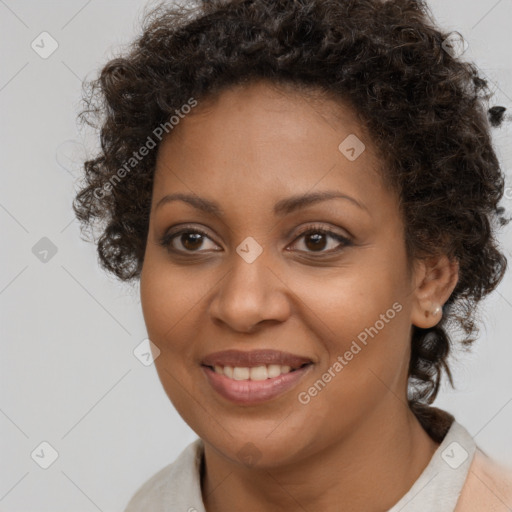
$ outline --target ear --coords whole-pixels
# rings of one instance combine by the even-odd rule
[[[429,328],[435,326],[442,319],[442,307],[449,298],[455,287],[458,281],[459,275],[459,265],[457,260],[450,260],[445,254],[417,260],[414,266],[415,289],[413,291],[413,306],[411,312],[411,323],[420,328]]]

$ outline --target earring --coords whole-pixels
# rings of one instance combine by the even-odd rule
[[[440,313],[442,313],[441,307],[440,305],[436,305],[433,309],[425,311],[425,316],[428,318],[431,314],[432,316],[436,316]]]

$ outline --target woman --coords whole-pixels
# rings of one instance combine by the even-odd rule
[[[503,176],[492,146],[484,104],[490,93],[475,67],[459,59],[453,37],[432,26],[424,3],[410,0],[238,0],[214,1],[185,8],[159,6],[147,17],[144,31],[126,55],[108,62],[92,89],[87,113],[101,118],[102,153],[85,164],[87,183],[75,199],[75,212],[86,227],[104,221],[98,251],[103,266],[123,280],[140,279],[142,309],[161,384],[178,412],[199,436],[176,460],[145,483],[130,500],[126,512],[149,510],[215,512],[235,510],[424,511],[510,510],[512,476],[482,452],[466,430],[449,413],[432,407],[444,373],[451,380],[447,358],[453,341],[448,326],[462,327],[467,345],[475,338],[474,307],[499,284],[507,265],[494,237],[502,216]],[[503,108],[490,109],[491,123],[500,124]]]

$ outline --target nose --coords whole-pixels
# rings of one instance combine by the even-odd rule
[[[224,325],[237,332],[252,333],[258,330],[264,325],[278,324],[284,322],[289,317],[291,308],[290,301],[288,297],[289,289],[282,278],[276,271],[271,269],[268,262],[263,254],[250,264],[235,253],[233,263],[227,275],[222,279],[217,293],[210,304],[210,314],[215,324]]]

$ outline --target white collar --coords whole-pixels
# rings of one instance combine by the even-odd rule
[[[476,449],[475,442],[467,430],[454,420],[446,435],[425,469],[409,490],[388,512],[453,512],[467,477]],[[202,440],[198,438],[184,449],[175,461],[162,469],[142,485],[126,507],[124,512],[141,512],[149,510],[153,512],[206,512],[202,498],[200,476],[201,461],[204,453],[204,445]]]
[[[388,512],[430,512],[434,510],[438,512],[453,512],[469,472],[469,468],[473,459],[476,449],[476,443],[467,430],[454,420],[451,426],[443,440],[435,452],[427,466],[409,490]]]

